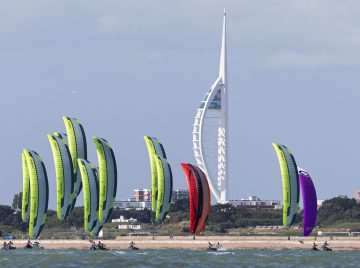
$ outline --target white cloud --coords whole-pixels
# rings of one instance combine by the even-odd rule
[[[125,29],[121,21],[118,17],[107,15],[109,16],[103,16],[98,18],[95,26],[91,32],[93,33],[100,34],[116,34],[121,32]]]
[[[290,51],[283,52],[272,54],[264,58],[262,62],[260,62],[261,67],[265,67],[279,69],[293,68],[303,69],[307,69],[330,68],[335,66],[356,65],[360,65],[360,53],[354,54],[349,54],[345,53],[341,54],[334,54],[323,52],[313,53],[309,53]]]
[[[272,67],[279,68],[314,68],[320,66],[328,65],[332,61],[327,55],[309,54],[302,53],[290,51],[286,51],[288,52],[283,52],[271,55],[264,59],[265,65]]]

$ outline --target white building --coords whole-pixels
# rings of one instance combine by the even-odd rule
[[[318,209],[321,205],[322,207],[322,205],[324,201],[325,200],[317,200],[317,207]]]
[[[121,216],[117,219],[112,219],[112,223],[118,222],[119,223],[133,223],[137,222],[137,219],[132,218],[126,219],[124,216],[120,215]]]
[[[136,189],[134,190],[133,191],[133,201],[142,202],[146,202],[151,201],[151,189]]]
[[[222,203],[226,203],[228,199],[228,137],[228,121],[227,117],[228,109],[228,94],[227,71],[226,33],[226,14],[224,9],[223,28],[220,64],[218,77],[207,92],[198,109],[197,110],[193,127],[193,148],[194,154],[197,164],[205,173],[208,179],[210,188],[217,201]]]
[[[143,201],[144,202],[134,201],[115,201],[114,209],[115,208],[122,210],[128,210],[133,209],[140,210],[144,210],[145,208],[150,210],[151,208],[151,202],[147,202]]]
[[[189,197],[189,195],[188,190],[178,189],[172,191],[172,202],[174,202],[181,199],[188,199]]]
[[[235,200],[230,200],[228,203],[234,206],[254,207],[254,208],[258,207],[262,208],[266,208],[281,209],[282,207],[281,202],[277,200],[261,200],[256,196],[251,196],[247,199]]]
[[[125,201],[123,200],[119,201],[115,201],[114,209],[115,208],[122,210],[128,210],[133,209],[140,210],[144,210],[145,208],[151,210],[151,190],[149,189],[134,189],[133,192],[133,197]],[[172,202],[175,202],[176,200],[183,199],[188,199],[188,190],[181,189],[177,189],[172,191]]]

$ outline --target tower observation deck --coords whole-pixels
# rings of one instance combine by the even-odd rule
[[[227,67],[226,36],[226,14],[224,9],[223,27],[221,51],[219,74],[215,81],[205,95],[205,96],[197,110],[193,127],[193,149],[195,158],[198,166],[204,171],[207,176],[211,190],[218,202],[223,203],[228,201],[228,123],[227,115],[228,111],[228,98]]]

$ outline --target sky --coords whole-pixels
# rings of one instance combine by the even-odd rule
[[[227,11],[228,84],[229,88],[229,199],[239,199],[253,194],[265,199],[282,200],[280,169],[271,142],[283,143],[291,149],[299,165],[311,174],[320,200],[342,194],[353,196],[355,190],[360,189],[359,163],[360,135],[359,117],[360,83],[360,1],[310,0],[158,1],[115,1],[68,0],[56,1],[23,1],[3,0],[0,4],[0,103],[2,149],[0,155],[0,204],[11,204],[13,195],[22,189],[21,153],[23,148],[33,149],[42,156],[48,172],[50,188],[50,207],[55,209],[55,173],[51,149],[46,135],[56,131],[65,132],[62,115],[76,117],[81,121],[87,133],[89,160],[97,164],[95,147],[91,140],[92,135],[103,137],[111,143],[115,153],[118,169],[117,199],[128,199],[135,188],[150,188],[150,170],[148,156],[143,135],[157,136],[163,143],[173,170],[175,188],[186,189],[186,183],[179,162],[194,162],[192,147],[192,126],[196,110],[205,93],[217,77],[220,55],[223,8]]]

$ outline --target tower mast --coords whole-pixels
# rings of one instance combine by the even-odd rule
[[[220,193],[220,202],[224,202],[228,201],[228,142],[228,97],[227,62],[227,58],[226,35],[226,12],[224,8],[223,26],[221,52],[219,72],[219,76],[221,79],[223,85],[221,89],[221,107],[220,114],[221,112],[220,124],[218,130],[218,181]]]
[[[219,75],[205,95],[196,113],[193,128],[193,148],[194,154],[197,164],[205,173],[208,179],[209,185],[212,192],[218,202],[223,203],[228,201],[228,123],[228,99],[227,92],[228,88],[227,79],[227,63],[226,40],[226,14],[224,9],[222,38],[220,62],[219,71]]]

